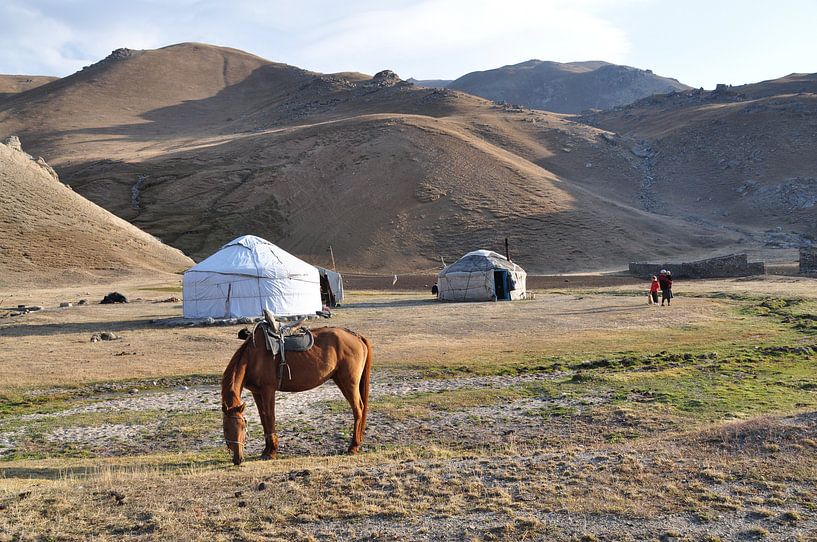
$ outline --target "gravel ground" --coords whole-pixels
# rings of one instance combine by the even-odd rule
[[[88,414],[157,412],[158,420],[144,423],[103,423],[85,423],[54,428],[44,436],[52,444],[79,446],[100,455],[127,455],[157,451],[187,451],[220,445],[220,388],[214,384],[155,391],[131,391],[128,395],[108,394],[73,407],[53,412],[21,415],[15,422],[21,426],[0,435],[0,457],[11,453],[28,432],[26,427],[45,422],[58,425],[60,418]],[[550,405],[570,406],[579,410],[581,405],[558,399],[524,399],[498,409],[492,406],[465,409],[447,413],[439,419],[410,419],[397,421],[373,412],[369,419],[366,440],[368,445],[405,444],[411,434],[437,434],[451,442],[464,442],[469,439],[465,433],[475,431],[503,435],[524,431],[526,424],[518,423],[531,417],[525,414]],[[282,451],[291,454],[329,453],[343,449],[351,422],[351,412],[328,407],[329,401],[344,401],[343,396],[334,384],[330,381],[314,389],[297,393],[279,392],[276,397],[276,416]],[[373,375],[371,401],[385,397],[459,390],[501,389],[564,377],[564,373],[540,375],[470,377],[451,379],[410,379],[383,374]],[[164,423],[174,415],[196,413],[214,417],[213,430],[199,438],[175,440],[163,430]],[[243,397],[246,402],[251,435],[247,450],[249,454],[261,453],[260,420],[251,394],[245,390]],[[493,430],[498,425],[515,427]],[[474,420],[480,420],[480,427],[475,429]],[[482,436],[475,442],[486,443]]]

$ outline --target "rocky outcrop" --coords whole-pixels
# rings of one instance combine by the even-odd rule
[[[403,82],[397,74],[390,70],[382,70],[373,76],[371,80],[364,85],[368,87],[389,87],[394,86]]]
[[[18,136],[10,136],[4,140],[3,144],[12,149],[23,153],[21,141]]]
[[[112,61],[124,60],[129,58],[140,52],[140,51],[127,48],[119,48],[112,51],[110,55],[103,60]]]
[[[6,138],[3,142],[3,144],[12,150],[22,154],[35,163],[48,173],[53,178],[59,182],[59,177],[57,173],[42,157],[38,157],[36,160],[30,155],[23,150],[21,142],[18,136],[13,136],[13,135]]]

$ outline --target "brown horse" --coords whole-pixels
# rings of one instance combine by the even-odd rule
[[[222,384],[222,405],[225,442],[232,453],[233,463],[237,465],[243,461],[247,424],[244,412],[246,404],[241,401],[241,393],[244,387],[250,390],[255,400],[264,430],[265,444],[261,459],[272,459],[278,450],[278,440],[275,430],[275,390],[291,392],[305,391],[317,387],[331,378],[339,388],[351,406],[354,417],[354,424],[349,453],[356,453],[361,443],[366,422],[372,354],[371,344],[366,338],[343,328],[325,327],[312,330],[315,341],[312,348],[304,352],[286,352],[286,361],[291,373],[285,375],[279,387],[277,366],[279,358],[266,349],[263,331],[258,326],[232,357],[223,375]]]

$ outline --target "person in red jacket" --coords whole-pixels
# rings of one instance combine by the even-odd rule
[[[656,276],[652,276],[652,281],[650,287],[649,294],[650,304],[658,305],[658,291],[660,287],[658,280]]]
[[[671,300],[673,296],[672,289],[672,279],[671,272],[663,269],[658,278],[659,283],[662,293],[661,305],[664,306],[664,302],[666,301],[668,307],[671,303]]]

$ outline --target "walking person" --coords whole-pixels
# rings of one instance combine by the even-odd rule
[[[659,282],[656,276],[652,276],[652,281],[650,287],[649,294],[648,292],[649,301],[650,305],[658,305],[658,291],[660,287]]]
[[[665,306],[664,305],[665,300],[668,307],[671,303],[671,300],[673,296],[672,289],[672,280],[671,271],[666,270],[662,270],[659,276],[658,280],[662,294],[661,302],[661,306]]]

